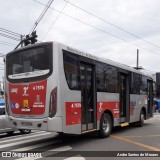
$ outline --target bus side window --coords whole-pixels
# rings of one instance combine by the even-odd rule
[[[63,55],[64,65],[64,70],[66,78],[66,80],[70,89],[73,90],[80,90],[80,74],[79,63],[78,56],[66,51],[65,50]]]

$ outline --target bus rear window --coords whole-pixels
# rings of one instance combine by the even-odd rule
[[[48,49],[45,47],[36,47],[38,48],[33,48],[25,50],[24,50],[10,54],[7,58],[7,78],[12,80],[13,79],[18,79],[29,78],[46,75],[50,72],[50,58]]]

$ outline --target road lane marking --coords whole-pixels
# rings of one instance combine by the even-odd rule
[[[149,149],[150,150],[156,151],[160,151],[160,148],[157,148],[150,146],[137,142],[130,140],[127,139],[120,136],[115,136],[111,135],[111,137],[116,139],[124,141],[138,146]]]
[[[31,142],[38,140],[42,140],[50,138],[48,137],[44,138],[40,137],[38,138],[32,139],[20,141],[16,142],[3,145],[0,145],[0,149],[3,148],[9,147],[17,145],[26,143]],[[23,139],[24,139],[24,138],[23,137]]]
[[[2,140],[8,139],[6,140],[15,138],[20,137],[24,137],[24,135],[32,135],[36,133],[37,134],[46,132],[47,133],[46,131],[40,131],[38,132],[31,132],[30,134],[26,134],[16,135],[13,134],[13,136],[6,137],[4,138],[0,138]],[[7,134],[5,133],[4,133],[5,135]],[[1,133],[0,136],[2,135]],[[16,130],[16,132],[17,132],[17,131]],[[1,140],[1,142],[2,142],[2,141]]]
[[[134,138],[140,138],[145,137],[143,138],[148,137],[160,137],[160,135],[145,135],[141,136],[121,136],[121,137]]]
[[[55,148],[48,151],[52,151],[59,152],[67,151],[72,149],[72,147],[68,146],[62,146],[64,147]]]
[[[160,121],[160,119],[159,118],[156,118],[148,120],[151,121],[158,121],[156,120]]]
[[[27,139],[35,137],[38,137],[43,135],[44,137],[44,135],[53,134],[49,132],[45,132],[47,133],[43,133],[35,135],[27,135],[25,138],[24,135],[22,137],[18,138],[11,139],[2,141],[1,140],[0,144],[4,143],[9,142],[20,140],[24,140],[24,138]],[[1,145],[0,147],[1,149]],[[33,141],[33,140],[32,139],[32,141]]]
[[[22,151],[26,151],[31,150],[37,148],[38,148],[52,144],[54,144],[62,142],[61,140],[56,140],[54,141],[46,142],[38,144],[25,147],[12,150],[13,151],[20,151],[18,152]]]
[[[87,160],[85,158],[80,155],[75,155],[77,156],[67,158],[63,160]]]
[[[44,158],[47,156],[53,155],[61,152],[70,150],[73,148],[71,147],[67,145],[68,146],[65,146],[57,148],[52,149],[42,153],[43,158],[42,156],[41,158],[39,157],[35,158],[37,157],[31,157],[21,158],[15,159],[18,160],[34,160]]]

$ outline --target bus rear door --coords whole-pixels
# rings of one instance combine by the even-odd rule
[[[95,67],[92,65],[85,63],[80,63],[80,70],[81,88],[81,95],[82,113],[82,133],[88,132],[92,130],[96,129],[96,102],[95,78]]]
[[[147,108],[148,107],[147,111],[148,113],[147,112],[148,118],[150,117],[153,117],[153,85],[152,87],[153,82],[150,80],[149,79],[147,83],[148,85],[148,104]]]
[[[130,109],[130,105],[129,103],[130,99],[128,98],[130,98],[129,89],[129,74],[125,73],[120,73],[119,78],[119,84],[120,88],[119,86],[120,96],[120,123],[129,122],[130,118],[130,112],[129,114]]]

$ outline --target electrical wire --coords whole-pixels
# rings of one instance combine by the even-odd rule
[[[12,39],[13,40],[19,41],[21,40],[12,36],[6,35],[8,34],[0,33],[1,36]]]
[[[98,16],[97,16],[94,14],[82,8],[81,8],[78,6],[70,2],[68,2],[68,3],[76,8],[77,8],[82,11],[85,12],[90,15],[108,24],[126,33],[131,35],[132,36],[133,36],[149,44],[154,46],[155,47],[160,48],[160,46],[153,44],[153,43],[146,40],[128,31],[110,22]],[[67,0],[63,0],[65,1]]]
[[[9,35],[16,37],[14,38],[19,38],[21,36],[19,35],[15,35],[4,30],[1,30],[0,28],[0,32],[2,32]]]
[[[60,16],[67,5],[69,1],[70,0],[66,1],[66,3],[62,9],[59,13],[55,20],[51,25],[46,33],[42,39],[42,41],[43,41],[45,37],[46,37],[49,32],[53,27],[57,21]]]
[[[143,49],[147,51],[148,51],[153,54],[160,55],[159,53],[155,52],[152,51],[139,45],[132,43],[129,41],[122,38],[118,36],[108,32],[104,30],[99,28],[87,23],[80,20],[69,15],[65,13],[61,13],[61,11],[59,11],[51,7],[49,8],[64,15],[67,17],[68,17],[75,20],[76,21],[77,21],[91,27],[104,33],[112,36],[116,38],[131,44],[135,46]],[[35,1],[37,3],[45,6],[46,5],[38,1],[34,0],[32,1]]]
[[[20,37],[21,35],[21,34],[14,32],[4,28],[0,27],[0,31],[10,34],[14,36]]]
[[[49,0],[47,4],[46,6],[45,4],[45,7],[41,14],[35,23],[30,32],[30,35],[34,30],[35,32],[35,30],[39,23],[42,19],[49,8],[53,2],[55,0]]]

